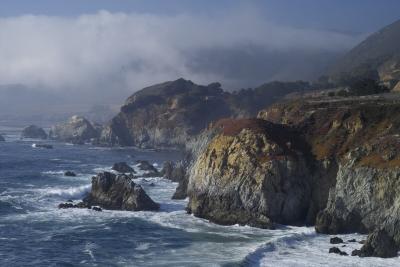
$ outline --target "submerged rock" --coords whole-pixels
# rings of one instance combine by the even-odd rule
[[[32,147],[35,148],[42,148],[49,149],[53,149],[53,146],[48,144],[32,144]]]
[[[159,210],[159,204],[155,203],[146,193],[141,186],[136,184],[126,175],[117,175],[107,172],[102,172],[92,178],[92,187],[91,191],[87,197],[85,197],[84,202],[88,205],[92,206],[97,205],[105,209],[138,211],[143,210]]]
[[[35,125],[31,125],[25,128],[24,128],[21,134],[21,138],[25,138],[40,139],[47,139],[48,136],[46,132],[41,128]]]
[[[68,142],[71,142],[75,144],[82,144],[89,141],[94,138],[98,138],[99,134],[93,126],[88,120],[83,117],[77,116],[73,116],[66,122],[52,127],[49,133],[49,137],[56,140]]]
[[[119,163],[115,163],[112,167],[112,169],[118,172],[123,173],[135,173],[134,169],[131,167],[125,162],[117,162]]]
[[[75,177],[76,175],[74,172],[70,171],[66,171],[64,174],[64,176]]]

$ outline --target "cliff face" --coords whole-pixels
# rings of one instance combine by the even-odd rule
[[[400,200],[399,186],[400,170],[400,104],[399,100],[374,97],[326,99],[321,98],[299,99],[274,105],[258,114],[259,120],[226,120],[216,124],[219,132],[210,142],[196,160],[190,172],[188,192],[190,199],[188,209],[196,215],[219,223],[228,224],[242,223],[264,227],[269,227],[274,223],[295,224],[299,223],[316,224],[317,231],[324,233],[369,232],[383,228],[399,246]]]
[[[383,229],[400,245],[400,233],[398,225],[400,224],[400,195],[399,191],[400,179],[400,102],[396,100],[372,98],[346,99],[339,101],[324,101],[320,100],[279,104],[267,110],[260,112],[259,117],[277,122],[294,125],[303,131],[317,161],[322,162],[335,162],[338,166],[332,186],[324,190],[329,189],[329,195],[326,207],[318,215],[316,221],[316,230],[323,233],[370,232]],[[322,190],[317,185],[314,190]]]
[[[302,154],[306,145],[296,133],[283,126],[256,119],[246,119],[234,120],[227,119],[219,121],[214,127],[220,132],[212,140],[196,160],[191,170],[188,189],[188,194],[190,198],[189,211],[200,217],[206,218],[221,224],[247,224],[262,227],[272,227],[274,222],[290,224],[302,222],[307,215],[310,198],[310,176],[307,155]]]
[[[234,93],[224,92],[218,83],[214,83],[207,86],[197,85],[190,81],[182,79],[164,83],[145,88],[130,96],[122,107],[120,113],[106,126],[101,135],[100,142],[106,145],[135,146],[142,147],[184,147],[189,139],[197,135],[211,123],[225,117],[255,116],[257,110],[268,105],[277,98],[294,91],[310,90],[309,84],[304,82],[282,83],[276,82],[263,85],[255,89],[242,90]]]
[[[223,92],[219,84],[212,84],[208,86],[200,86],[186,80],[180,79],[176,81],[165,83],[146,88],[134,94],[128,98],[120,113],[115,117],[102,133],[101,142],[108,144],[127,146],[132,145],[143,147],[182,146],[187,141],[189,137],[200,132],[200,130],[206,127],[208,123],[217,118],[230,115],[230,110],[223,97]]]

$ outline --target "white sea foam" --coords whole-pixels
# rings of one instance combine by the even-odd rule
[[[343,256],[336,254],[328,254],[329,248],[336,246],[341,250],[349,254],[355,249],[360,249],[361,245],[357,242],[346,242],[347,240],[354,239],[359,241],[365,239],[365,235],[354,234],[344,235],[337,235],[344,240],[346,244],[340,244],[334,245],[330,244],[329,240],[331,236],[316,234],[314,228],[307,228],[301,227],[297,229],[291,229],[285,235],[273,239],[267,243],[261,246],[253,252],[248,255],[245,260],[247,265],[254,266],[280,266],[299,267],[308,266],[312,267],[341,266],[345,267],[362,266],[371,266],[375,267],[386,266],[400,266],[400,258],[387,259],[375,258],[362,258],[351,256]]]
[[[45,196],[56,196],[75,199],[81,198],[87,193],[91,190],[91,184],[87,184],[89,185],[77,186],[79,187],[59,188],[49,188],[39,189],[38,191],[42,193]]]

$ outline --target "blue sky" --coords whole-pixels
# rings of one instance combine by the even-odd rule
[[[278,24],[308,28],[326,29],[352,33],[367,32],[372,32],[394,21],[399,19],[400,1],[396,0],[250,0],[246,1],[234,0],[205,0],[199,1],[177,0],[54,0],[1,0],[0,16],[17,16],[25,14],[60,16],[76,16],[82,14],[93,13],[103,9],[111,12],[144,13],[174,15],[182,13],[215,16],[221,15],[228,10],[239,8],[243,6],[251,6],[258,10],[270,21]]]

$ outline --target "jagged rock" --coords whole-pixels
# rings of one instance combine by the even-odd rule
[[[98,138],[99,134],[90,122],[84,118],[79,116],[73,116],[66,122],[52,127],[49,133],[49,137],[56,140],[68,142],[71,142],[75,144],[85,144],[83,143],[88,142],[93,138]]]
[[[199,217],[202,217],[221,224],[245,224],[268,228],[273,227],[273,223],[294,224],[303,222],[307,214],[309,206],[311,189],[307,152],[305,144],[300,135],[293,130],[283,126],[256,119],[245,119],[237,120],[225,119],[215,124],[215,128],[220,129],[220,133],[215,136],[195,161],[190,174],[188,189],[189,200],[188,211]]]
[[[165,162],[162,169],[161,174],[164,178],[170,180],[174,182],[179,182],[185,179],[186,173],[186,169],[182,162],[176,164],[172,162]]]
[[[187,198],[187,191],[188,183],[188,179],[185,175],[182,180],[180,180],[176,189],[172,197],[172,199],[183,199]]]
[[[135,173],[134,169],[131,167],[125,162],[118,162],[120,163],[115,163],[112,168],[114,170],[121,173]]]
[[[395,257],[397,256],[398,247],[392,238],[387,233],[385,230],[376,230],[369,235],[366,242],[363,246],[358,253],[358,256],[363,257],[380,257],[384,258]]]
[[[137,166],[140,170],[145,171],[151,172],[154,173],[158,173],[158,170],[151,164],[147,161],[143,160],[138,160],[136,161],[137,165]]]
[[[352,251],[351,256],[359,256],[360,254],[360,250],[356,249]]]
[[[81,202],[80,202],[77,204],[73,204],[73,201],[68,200],[66,203],[60,203],[58,206],[59,209],[63,209],[76,208],[86,208],[91,209],[91,206],[86,204],[87,203]]]
[[[25,128],[24,128],[21,134],[21,138],[25,138],[40,139],[47,139],[48,136],[46,132],[41,128],[35,125],[31,125]]]
[[[343,243],[343,240],[341,238],[337,237],[334,237],[330,239],[330,243],[333,244],[338,244]]]
[[[66,176],[74,177],[77,175],[73,172],[71,171],[67,171],[63,174]]]
[[[348,255],[347,253],[342,251],[338,248],[337,247],[333,247],[329,249],[329,253],[333,253],[338,254],[343,256],[347,256]]]
[[[0,134],[0,142],[2,142],[6,141],[4,137],[2,137],[4,136]]]
[[[107,172],[103,172],[92,178],[92,188],[90,194],[83,200],[87,205],[94,206],[99,206],[105,209],[138,211],[143,210],[159,210],[159,205],[152,200],[145,192],[141,186],[136,184],[126,175],[117,175]]]

